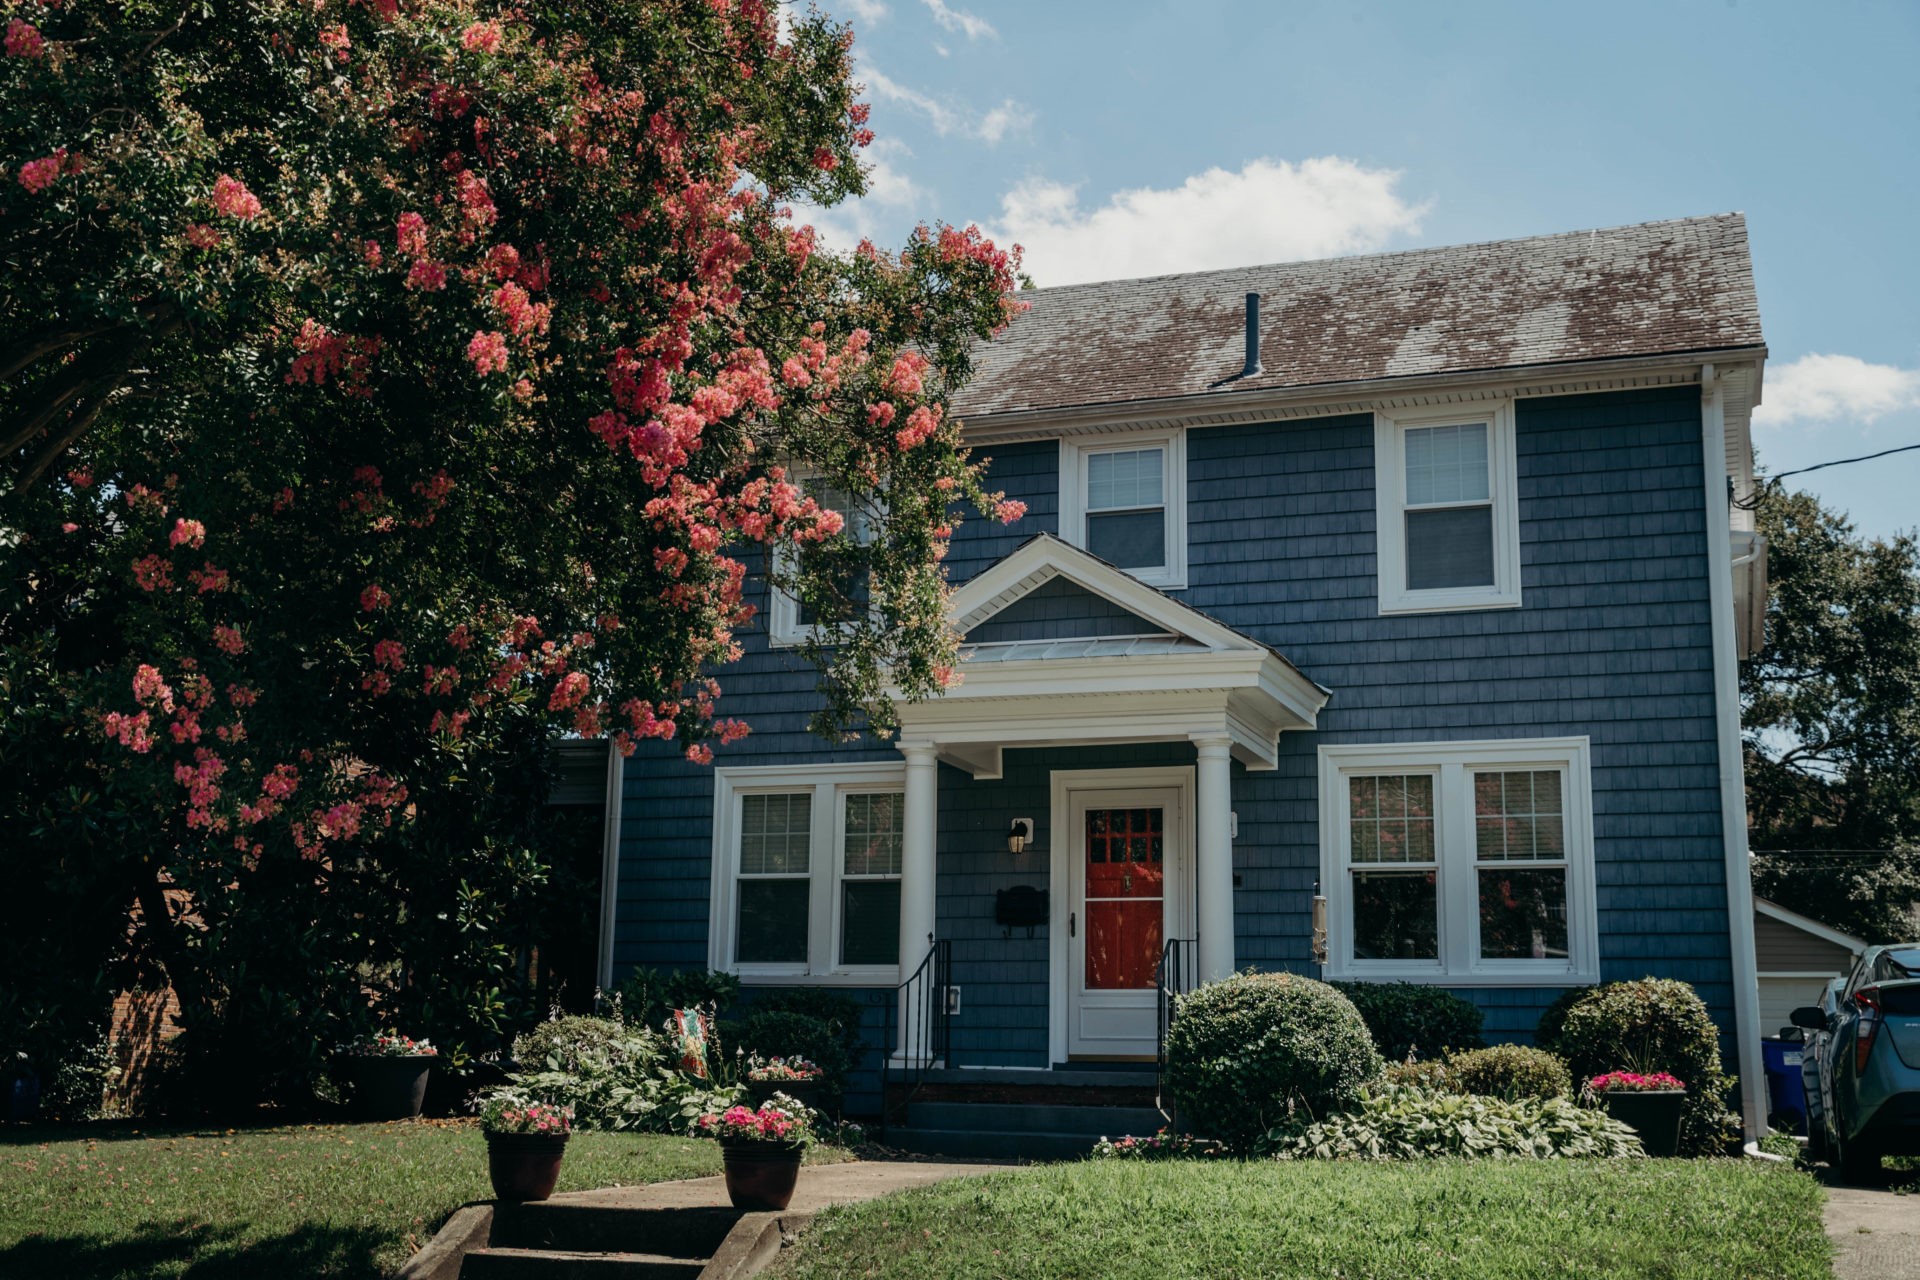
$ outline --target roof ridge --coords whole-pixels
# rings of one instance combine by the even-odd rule
[[[1374,263],[1389,258],[1404,258],[1481,249],[1516,246],[1677,226],[1702,226],[1725,222],[1737,223],[1744,232],[1744,211],[1733,211],[1517,237],[1501,238],[1355,254],[1341,254],[1245,264],[1239,266],[1106,279],[1037,287],[1019,292],[1021,296],[1106,288],[1117,285],[1153,283],[1170,280],[1196,280],[1207,277],[1224,278],[1240,273],[1260,272],[1295,266]]]

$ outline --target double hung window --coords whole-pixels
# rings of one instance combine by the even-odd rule
[[[863,563],[835,566],[830,576],[835,586],[829,599],[805,602],[778,585],[773,586],[769,606],[769,636],[776,646],[802,645],[816,629],[831,630],[870,605],[869,574]],[[803,480],[804,489],[821,507],[838,512],[844,518],[843,534],[852,546],[842,550],[831,543],[809,548],[799,554],[811,557],[849,557],[854,549],[868,546],[879,532],[880,522],[875,511],[864,502],[821,480]],[[789,572],[796,567],[790,559],[796,552],[788,545],[775,551]]]
[[[1335,976],[1422,979],[1452,983],[1583,981],[1597,979],[1588,747],[1585,739],[1322,747],[1321,751],[1323,880],[1329,899],[1329,970]]]
[[[1503,607],[1520,604],[1518,530],[1512,406],[1505,403],[1443,415],[1376,416],[1375,445],[1380,609],[1384,613]]]
[[[1185,481],[1185,435],[1178,431],[1062,440],[1061,451],[1061,501],[1062,537],[1145,582],[1162,587],[1184,587],[1186,574]]]

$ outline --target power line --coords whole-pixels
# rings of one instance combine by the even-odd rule
[[[1786,471],[1762,478],[1754,493],[1745,499],[1734,499],[1735,505],[1750,510],[1757,506],[1763,494],[1786,478],[1834,467],[1862,462],[1920,449],[1920,442],[1859,456],[1832,460],[1801,468]]]

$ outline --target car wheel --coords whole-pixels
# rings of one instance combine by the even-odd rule
[[[1882,1164],[1880,1156],[1876,1150],[1857,1141],[1843,1141],[1836,1143],[1831,1163],[1843,1182],[1856,1184],[1877,1182],[1882,1174]]]

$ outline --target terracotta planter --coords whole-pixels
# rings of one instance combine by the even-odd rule
[[[544,1201],[554,1192],[568,1139],[568,1134],[506,1134],[487,1134],[489,1176],[496,1198],[503,1201]]]
[[[341,1059],[341,1073],[349,1085],[348,1111],[356,1119],[374,1121],[410,1118],[421,1114],[431,1068],[437,1059],[432,1055],[413,1056],[347,1056]]]
[[[774,1211],[786,1209],[792,1199],[800,1170],[804,1148],[797,1144],[721,1139],[726,1188],[733,1206],[744,1211]]]
[[[1677,1155],[1681,1122],[1686,1093],[1682,1090],[1641,1091],[1612,1090],[1600,1094],[1610,1116],[1636,1130],[1647,1155],[1657,1157],[1669,1157]]]
[[[757,1110],[777,1093],[783,1093],[814,1111],[821,1111],[825,1087],[820,1079],[809,1081],[744,1081],[744,1087],[748,1094],[751,1106]]]

